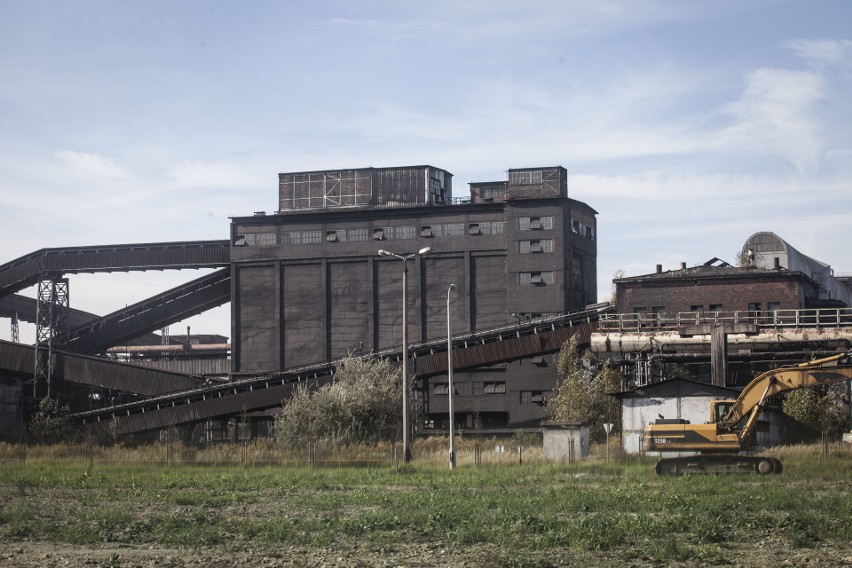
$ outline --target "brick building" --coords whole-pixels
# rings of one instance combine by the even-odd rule
[[[781,309],[800,309],[820,306],[819,284],[803,272],[768,269],[735,267],[725,264],[709,263],[691,268],[682,265],[680,269],[664,271],[658,266],[657,272],[645,275],[616,279],[616,312],[657,315],[664,313],[673,314],[684,312],[771,312]]]

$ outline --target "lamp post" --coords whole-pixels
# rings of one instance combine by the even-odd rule
[[[409,416],[408,385],[408,341],[407,318],[407,261],[418,256],[422,256],[431,253],[431,247],[425,247],[415,253],[399,254],[393,253],[383,249],[378,250],[379,255],[397,258],[403,262],[402,281],[402,376],[403,434],[403,460],[407,465],[411,461]]]
[[[456,459],[454,433],[454,414],[453,395],[454,391],[453,380],[452,345],[452,334],[450,304],[450,295],[452,290],[455,289],[455,284],[450,284],[447,293],[447,355],[448,377],[448,401],[449,423],[449,469],[455,469]]]

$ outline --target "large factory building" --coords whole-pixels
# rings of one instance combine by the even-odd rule
[[[584,203],[568,198],[566,172],[562,167],[510,169],[506,180],[470,184],[470,197],[453,198],[452,174],[436,167],[420,166],[280,173],[278,210],[233,218],[231,226],[232,314],[232,372],[238,376],[289,368],[400,345],[402,334],[403,269],[407,270],[408,337],[410,344],[447,337],[447,298],[450,293],[450,317],[455,334],[491,328],[520,320],[581,309],[596,302],[596,211]],[[503,429],[534,425],[544,417],[542,402],[557,377],[550,357],[455,373],[457,422],[464,428]],[[428,427],[441,428],[446,415],[446,377],[419,383]],[[379,255],[379,249],[410,259]]]

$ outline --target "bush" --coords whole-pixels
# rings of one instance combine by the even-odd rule
[[[284,445],[294,447],[303,447],[316,442],[329,442],[337,444],[352,444],[392,440],[400,429],[402,413],[401,375],[397,366],[378,358],[348,356],[337,366],[333,383],[313,390],[304,385],[298,388],[293,396],[285,405],[276,422],[277,439]]]

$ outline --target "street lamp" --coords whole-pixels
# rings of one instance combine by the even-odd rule
[[[455,284],[451,283],[447,291],[447,355],[448,377],[448,400],[449,422],[449,465],[450,469],[455,469],[456,459],[454,433],[454,414],[453,395],[454,391],[453,380],[452,345],[452,335],[450,305],[450,295],[452,290],[455,289]]]
[[[403,434],[403,460],[406,464],[411,462],[409,416],[408,387],[408,340],[407,317],[407,261],[418,256],[424,256],[432,251],[431,247],[425,247],[415,253],[399,254],[393,253],[383,249],[378,250],[378,255],[396,258],[403,261],[402,282],[402,376]]]

